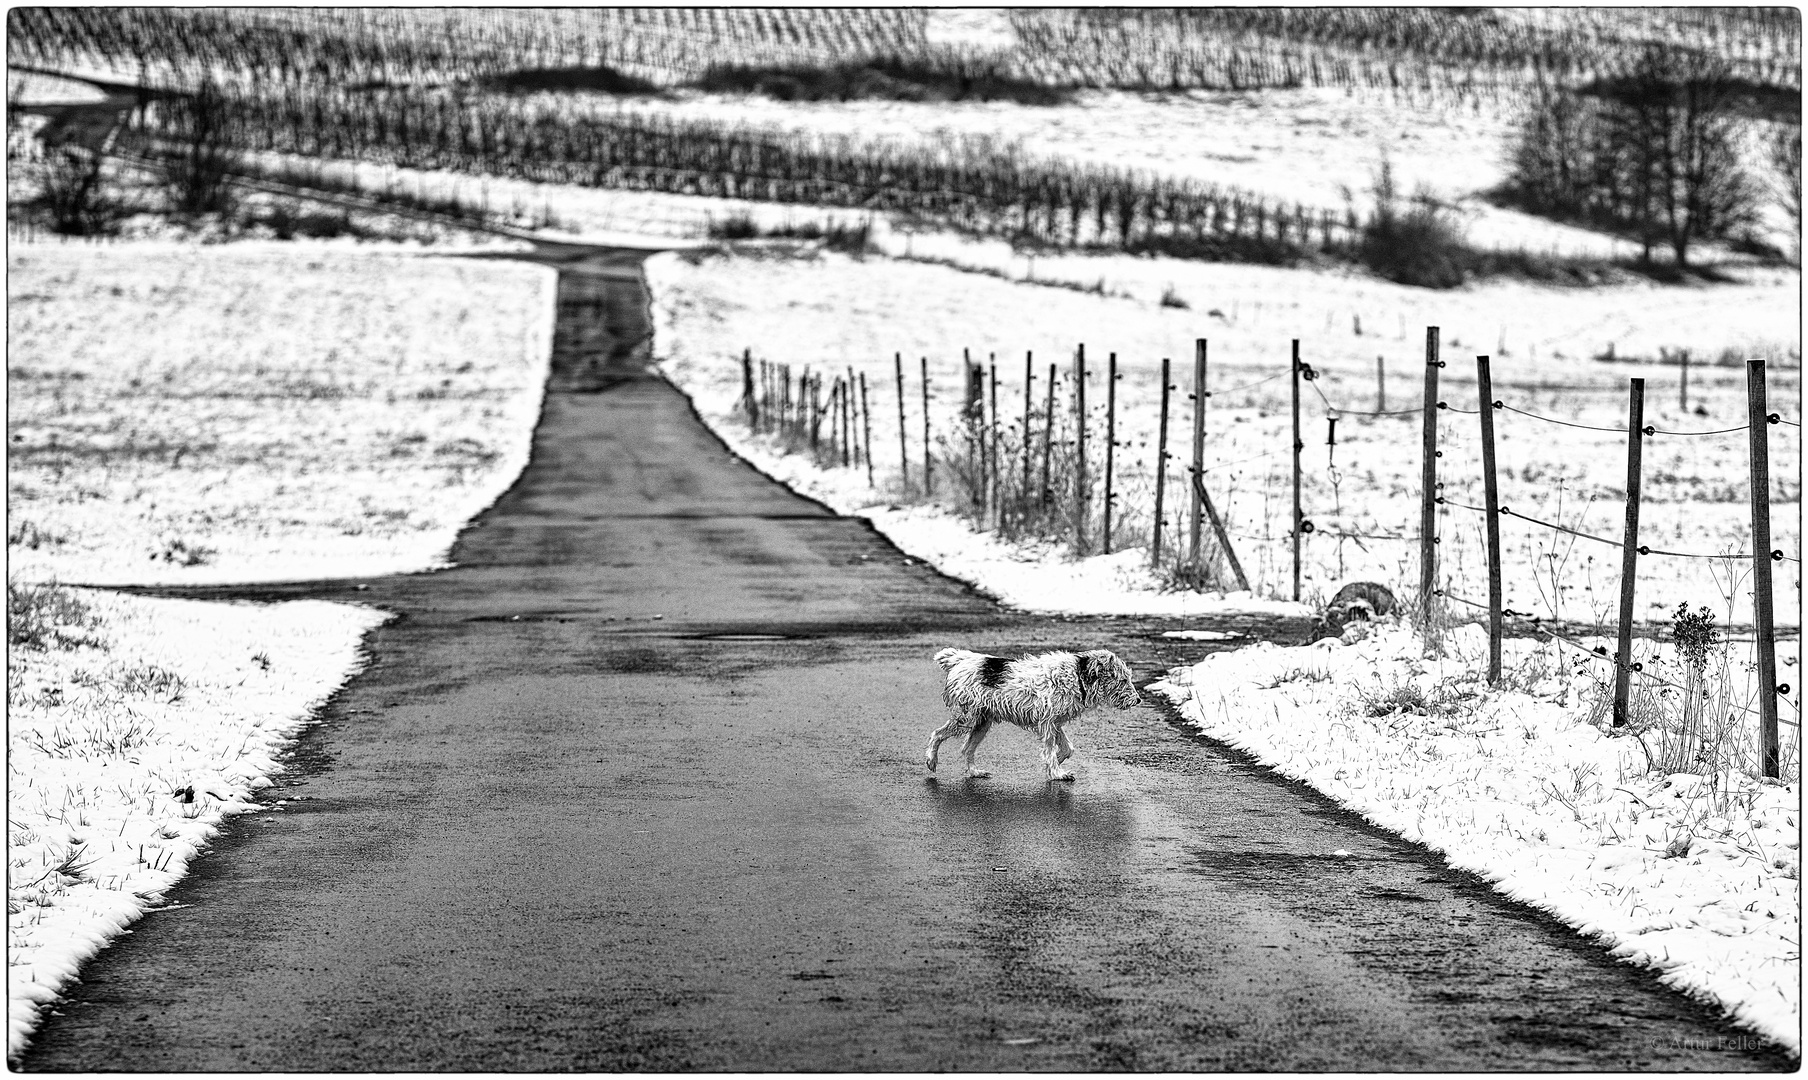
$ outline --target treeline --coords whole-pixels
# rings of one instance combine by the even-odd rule
[[[1298,86],[1411,90],[1470,99],[1520,92],[1554,80],[1567,83],[1621,75],[1646,42],[1682,44],[1730,63],[1735,77],[1753,86],[1800,91],[1800,22],[1791,9],[1704,9],[1697,13],[1652,9],[1572,9],[1546,18],[1539,13],[1417,8],[1198,7],[1176,8],[1013,10],[1012,23],[1023,45],[1010,56],[1017,75],[1073,85],[1135,89],[1248,89]]]
[[[404,167],[502,176],[541,182],[900,212],[977,233],[1053,247],[1097,245],[1195,256],[1283,261],[1313,250],[1345,250],[1358,229],[1350,216],[1269,201],[1242,191],[1122,170],[1027,160],[982,140],[941,147],[904,147],[628,111],[596,114],[542,101],[390,90],[355,94],[216,94],[227,140],[241,149],[390,163]],[[153,104],[137,114],[131,131],[145,146],[178,146],[190,140],[186,111]]]
[[[9,62],[42,65],[94,62],[176,89],[193,87],[201,78],[252,83],[308,81],[322,88],[485,82],[517,71],[609,67],[665,87],[689,83],[720,64],[840,63],[867,58],[910,57],[934,64],[954,58],[924,41],[921,10],[539,8],[533,9],[235,9],[25,7],[8,10]]]
[[[837,8],[227,9],[38,7],[9,10],[9,60],[45,64],[91,56],[128,72],[146,71],[182,88],[203,77],[261,81],[302,79],[337,87],[482,81],[522,70],[610,68],[660,86],[692,85],[713,69],[889,63],[957,78],[976,61],[972,52],[929,43],[924,9]],[[1793,8],[1511,10],[1416,8],[1212,8],[1010,9],[1017,45],[983,57],[995,77],[1056,88],[1243,89],[1302,86],[1404,90],[1471,99],[1527,90],[1554,81],[1567,84],[1619,77],[1647,43],[1687,48],[1728,62],[1734,78],[1754,88],[1800,92],[1801,22]]]
[[[1687,264],[1690,246],[1702,240],[1735,238],[1759,225],[1761,204],[1777,193],[1800,227],[1800,123],[1772,125],[1768,163],[1754,169],[1744,150],[1752,122],[1744,115],[1745,90],[1728,62],[1692,49],[1648,44],[1630,68],[1616,78],[1591,84],[1585,94],[1559,84],[1544,85],[1510,146],[1507,199],[1532,213],[1584,223],[1629,237],[1641,245],[1644,262],[1658,245],[1669,247],[1678,266]],[[1787,186],[1782,192],[1760,180],[1766,165]]]

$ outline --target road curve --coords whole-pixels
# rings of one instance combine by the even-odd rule
[[[368,640],[374,660],[300,740],[268,812],[237,817],[161,908],[93,960],[20,1062],[26,1071],[1183,1070],[1789,1070],[1795,1063],[1555,923],[1237,754],[1187,734],[1154,706],[1079,725],[1075,784],[1040,782],[1028,736],[1007,729],[987,741],[993,779],[967,782],[925,776],[921,746],[940,718],[934,649],[952,643],[998,652],[1060,646],[1117,647],[1147,680],[1181,657],[1152,620],[1027,618],[905,559],[863,521],[839,517],[767,480],[724,450],[673,388],[648,372],[640,253],[544,248],[562,275],[554,370],[530,465],[514,488],[465,532],[448,571],[391,579],[189,591],[187,595],[315,596],[371,602],[400,614]]]

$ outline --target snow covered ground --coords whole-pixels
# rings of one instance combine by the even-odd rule
[[[405,573],[441,564],[462,524],[501,494],[524,467],[548,369],[555,274],[521,262],[424,257],[418,249],[333,242],[206,245],[13,245],[8,262],[8,560],[13,577],[89,584],[242,582]]]
[[[88,589],[43,590],[44,582],[165,583],[244,582],[416,572],[441,565],[459,527],[508,488],[525,464],[551,355],[553,273],[527,264],[423,257],[413,248],[328,242],[208,246],[138,243],[102,246],[13,244],[9,254],[8,473],[9,626],[47,597],[73,596],[88,613],[61,627],[66,647],[35,648],[8,634],[9,1056],[14,1055],[82,963],[163,896],[229,814],[281,808],[251,801],[314,710],[361,666],[359,642],[384,616],[362,607],[314,602],[243,606],[141,598]]]
[[[1742,771],[1669,771],[1651,764],[1662,735],[1612,737],[1585,720],[1586,703],[1598,694],[1599,668],[1566,646],[1509,640],[1502,688],[1486,685],[1485,634],[1473,625],[1450,632],[1442,659],[1425,659],[1420,638],[1391,625],[1349,645],[1332,639],[1296,649],[1262,644],[1212,655],[1156,684],[1204,734],[1251,753],[1286,776],[1305,781],[1377,824],[1442,853],[1453,866],[1476,872],[1507,895],[1552,913],[1624,959],[1655,968],[1666,983],[1723,1005],[1735,1021],[1800,1050],[1800,783],[1760,784]]]
[[[253,801],[255,792],[270,785],[280,754],[318,707],[363,665],[359,642],[385,616],[366,608],[310,601],[255,606],[130,597],[101,590],[69,590],[99,623],[93,627],[68,626],[69,633],[92,644],[41,651],[12,644],[8,651],[8,1056],[20,1052],[41,1015],[86,960],[150,908],[180,879],[228,814],[282,809]]]

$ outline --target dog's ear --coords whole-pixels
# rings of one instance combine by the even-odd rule
[[[1112,673],[1112,665],[1113,655],[1108,652],[1096,650],[1081,654],[1078,659],[1077,673],[1082,685],[1092,685],[1109,679]]]

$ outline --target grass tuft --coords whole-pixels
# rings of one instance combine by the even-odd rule
[[[85,647],[105,649],[105,641],[90,632],[102,625],[99,616],[72,591],[55,584],[31,585],[8,581],[8,642],[12,647],[42,652],[55,648],[70,649]]]

